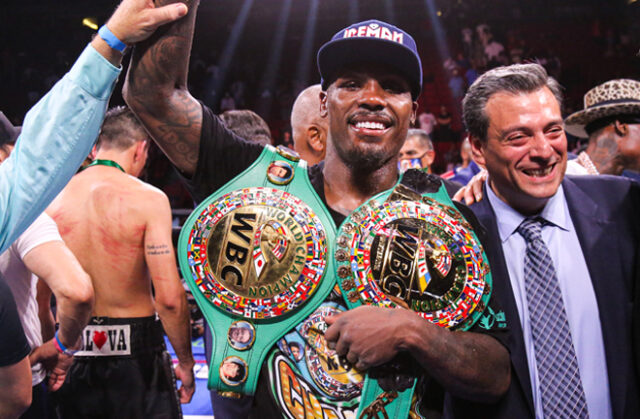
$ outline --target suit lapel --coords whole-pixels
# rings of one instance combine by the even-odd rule
[[[612,407],[614,417],[621,417],[624,408],[623,404],[627,391],[625,384],[626,380],[620,378],[629,372],[622,371],[620,362],[621,350],[627,343],[618,332],[620,326],[625,324],[624,309],[617,310],[612,307],[622,307],[626,304],[623,278],[620,263],[611,259],[618,257],[618,252],[620,248],[618,237],[621,232],[617,232],[618,224],[607,218],[596,203],[574,182],[570,178],[565,178],[563,186],[571,218],[575,228],[587,266],[595,292],[602,329],[609,382]],[[612,252],[607,256],[602,252]]]
[[[487,241],[483,244],[490,260],[493,279],[493,291],[506,314],[510,333],[510,338],[508,343],[513,369],[523,392],[532,417],[535,417],[529,370],[521,324],[504,256],[502,245],[497,226],[495,214],[487,198],[476,204],[472,205],[472,209],[487,231]],[[486,198],[486,189],[483,194]]]

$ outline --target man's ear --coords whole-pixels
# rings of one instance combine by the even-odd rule
[[[623,137],[627,135],[629,130],[628,125],[617,120],[614,123],[614,128],[617,135]]]
[[[94,160],[95,160],[98,150],[97,144],[94,144],[94,145],[88,156],[89,159]]]
[[[431,167],[431,166],[435,160],[436,155],[435,150],[430,150],[425,153],[426,162],[426,167]]]
[[[146,140],[144,141],[138,141],[136,144],[135,148],[134,161],[138,161],[146,155],[146,153],[148,146],[148,141]]]
[[[486,163],[484,153],[486,145],[483,141],[476,137],[469,135],[469,139],[471,147],[472,155],[473,160],[479,165],[486,168]]]
[[[308,143],[312,150],[318,153],[324,153],[325,148],[326,144],[326,133],[319,127],[315,125],[308,126],[307,133]]]
[[[416,117],[418,108],[418,104],[415,100],[412,104],[412,111],[410,119],[411,125],[414,126],[416,121]]]
[[[320,94],[320,116],[323,118],[327,117],[328,113],[327,104],[327,94],[325,91],[321,91]]]

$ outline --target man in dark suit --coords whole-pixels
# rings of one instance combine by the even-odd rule
[[[637,378],[634,373],[631,345],[631,314],[636,258],[640,233],[640,185],[626,179],[603,176],[564,177],[567,158],[567,145],[560,108],[561,96],[559,85],[537,64],[528,64],[497,68],[486,73],[471,86],[464,101],[464,119],[470,133],[474,159],[487,168],[489,176],[483,190],[485,198],[471,207],[487,230],[487,252],[492,264],[494,289],[510,321],[512,340],[509,345],[512,363],[511,385],[506,395],[494,406],[456,402],[454,413],[463,416],[518,418],[590,417],[595,418],[631,418],[639,415]]]

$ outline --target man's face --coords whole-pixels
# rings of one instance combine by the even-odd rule
[[[624,169],[640,172],[640,124],[626,124],[627,129],[627,133],[619,142],[619,153],[623,160]]]
[[[293,355],[294,359],[299,360],[300,358],[300,349],[296,346],[292,346],[290,347],[291,351],[292,355]]]
[[[246,328],[242,327],[235,327],[231,329],[230,336],[232,340],[241,344],[245,344],[250,342],[252,338],[250,330]]]
[[[533,214],[541,210],[549,198],[555,194],[564,176],[567,158],[567,143],[559,104],[549,89],[545,87],[530,93],[513,94],[506,92],[495,93],[489,100],[484,110],[490,121],[485,144],[475,137],[471,143],[478,163],[485,165],[489,173],[489,182],[497,196],[516,210],[526,215]]]
[[[270,174],[277,177],[284,178],[288,177],[288,171],[286,168],[277,166],[272,166],[269,170]]]
[[[410,123],[415,117],[416,103],[412,101],[409,84],[400,74],[380,64],[359,64],[343,69],[337,78],[322,95],[322,112],[327,112],[329,119],[329,148],[333,147],[337,155],[349,168],[356,169],[375,170],[392,161],[394,165],[399,151],[405,139]]]
[[[230,378],[235,378],[236,376],[239,372],[240,366],[233,362],[228,361],[222,364],[222,373],[225,377]]]
[[[432,165],[435,156],[435,152],[422,144],[419,138],[413,136],[409,136],[403,145],[399,153],[399,159],[403,160],[420,159],[422,169]]]

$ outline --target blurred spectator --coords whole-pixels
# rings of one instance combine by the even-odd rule
[[[471,159],[471,145],[467,136],[463,141],[460,148],[460,156],[462,163],[454,168],[453,170],[446,172],[441,175],[442,178],[457,182],[463,185],[467,184],[475,174],[479,173],[482,169]]]
[[[398,162],[400,171],[403,172],[411,168],[416,168],[431,174],[431,166],[435,158],[435,151],[430,137],[425,131],[418,129],[409,129],[407,137],[399,153],[399,158]]]
[[[460,74],[460,69],[456,67],[451,71],[451,75],[448,84],[452,97],[457,106],[461,102],[466,90],[466,83],[464,79]]]
[[[220,117],[224,125],[240,137],[250,141],[256,142],[264,145],[273,143],[270,130],[268,124],[257,114],[250,110],[229,110],[222,113]]]
[[[445,105],[441,105],[440,111],[436,117],[437,124],[434,129],[432,136],[436,153],[436,161],[433,168],[433,172],[440,173],[446,169],[451,157],[451,153],[455,148],[458,138],[458,134],[453,129],[451,125],[452,117]]]
[[[300,93],[293,105],[290,118],[294,147],[295,151],[299,153],[302,159],[306,160],[310,166],[314,165],[323,160],[326,152],[326,140],[328,132],[328,118],[322,116],[320,110],[321,103],[320,98],[321,88],[320,83],[307,88]]]
[[[234,110],[236,109],[236,105],[235,101],[229,92],[230,91],[227,91],[221,101],[220,106],[220,111],[224,113],[225,111]]]
[[[476,64],[472,62],[471,67],[467,69],[466,73],[465,71],[465,76],[467,83],[468,86],[472,85],[479,76],[480,75],[477,69]]]
[[[431,135],[437,122],[435,117],[432,113],[427,110],[425,110],[418,115],[419,128],[424,131],[427,135]]]

